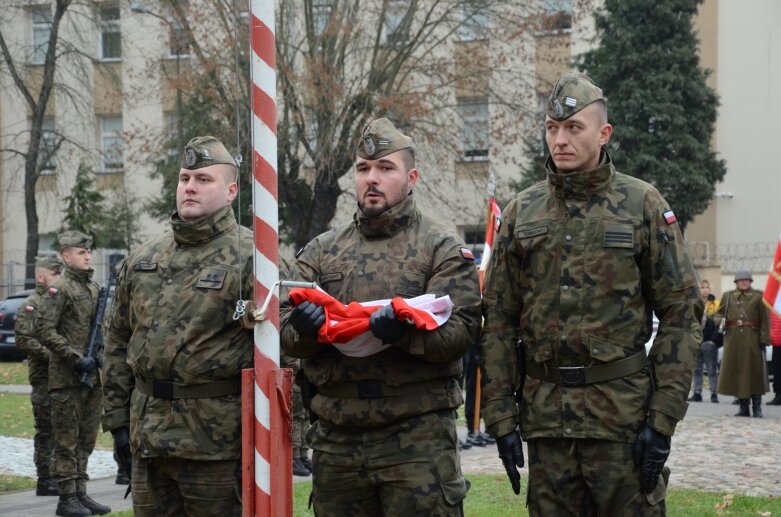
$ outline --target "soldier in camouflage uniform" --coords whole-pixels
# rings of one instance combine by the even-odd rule
[[[100,359],[85,355],[92,321],[97,306],[100,288],[91,278],[94,271],[90,268],[92,239],[79,231],[68,231],[57,236],[61,255],[65,265],[63,276],[52,285],[39,301],[38,338],[51,352],[49,363],[49,387],[54,448],[52,457],[51,472],[58,485],[60,497],[56,514],[69,517],[109,513],[110,508],[96,502],[86,494],[88,459],[95,446],[100,422],[102,403],[101,379],[98,370]],[[87,374],[95,388],[86,387],[80,380],[80,374]]]
[[[479,335],[480,305],[477,278],[471,254],[461,240],[417,210],[412,190],[418,178],[411,139],[398,131],[386,118],[368,123],[361,136],[354,170],[358,208],[353,222],[317,236],[299,254],[291,279],[314,281],[342,303],[402,297],[407,298],[429,293],[451,296],[455,307],[448,321],[433,331],[417,330],[398,320],[391,306],[376,310],[370,320],[371,332],[389,347],[367,357],[348,357],[335,346],[318,343],[316,333],[323,321],[323,307],[305,301],[281,317],[281,338],[285,353],[303,358],[302,367],[308,384],[309,409],[318,418],[306,436],[313,451],[313,480],[312,499],[317,516],[410,515],[461,515],[467,485],[461,471],[455,425],[455,409],[464,402],[458,381],[462,368],[462,356]]]
[[[505,208],[484,285],[484,334],[480,342],[483,416],[490,433],[496,437],[500,456],[516,493],[521,489],[518,467],[524,463],[518,427],[529,448],[528,504],[530,515],[663,515],[667,472],[664,468],[676,424],[685,416],[693,365],[701,335],[699,324],[703,308],[696,275],[673,212],[658,191],[647,183],[617,172],[604,146],[612,135],[603,93],[585,74],[567,73],[558,80],[549,99],[546,120],[546,136],[550,154],[546,164],[548,179],[518,194]],[[644,347],[652,332],[652,311],[660,318],[658,333],[647,359]]]
[[[237,194],[238,171],[234,159],[218,139],[207,136],[192,139],[184,149],[176,194],[177,211],[170,217],[171,230],[141,245],[127,257],[120,272],[114,300],[106,325],[105,402],[104,429],[112,431],[120,463],[132,463],[131,486],[135,516],[222,516],[241,514],[240,490],[241,422],[240,371],[253,365],[252,333],[232,318],[238,297],[252,294],[253,282],[252,256],[254,248],[252,232],[237,223],[231,205]]]
[[[740,408],[735,416],[744,417],[752,416],[749,410],[749,398],[754,417],[762,417],[761,398],[768,390],[768,378],[765,357],[765,348],[770,342],[770,322],[769,310],[763,302],[763,291],[752,289],[753,277],[748,270],[737,271],[734,279],[736,289],[723,294],[719,307],[718,320],[724,323],[724,347],[721,371],[717,392],[738,397]]]
[[[32,387],[31,400],[33,411],[35,432],[34,441],[34,458],[37,474],[36,496],[58,495],[57,484],[51,479],[50,466],[52,451],[51,403],[48,391],[48,372],[50,352],[38,339],[35,319],[38,313],[38,305],[46,290],[59,278],[62,264],[56,257],[46,256],[37,258],[35,267],[36,289],[23,303],[15,324],[16,346],[28,355],[28,379]]]

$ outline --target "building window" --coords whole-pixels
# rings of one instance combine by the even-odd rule
[[[489,152],[489,113],[487,100],[482,99],[472,99],[459,102],[459,113],[462,123],[461,141],[462,155],[463,159],[468,161],[487,160]]]
[[[52,17],[50,4],[32,7],[32,44],[33,46],[31,60],[31,64],[44,64],[48,45],[50,37]]]
[[[320,38],[323,34],[330,20],[333,7],[333,0],[312,0],[312,13],[313,35]]]
[[[462,4],[462,22],[457,31],[459,40],[464,41],[482,40],[488,38],[489,32],[489,17],[488,8],[483,2],[469,1]]]
[[[388,0],[387,7],[384,16],[382,27],[382,36],[381,41],[387,45],[398,45],[406,42],[408,38],[408,25],[404,25],[404,19],[409,10],[409,0]]]
[[[38,154],[38,162],[40,169],[42,175],[50,175],[55,173],[56,169],[55,151],[56,137],[54,129],[54,119],[50,118],[44,118],[41,129],[41,137]]]
[[[121,59],[121,41],[120,18],[120,11],[118,6],[110,6],[101,8],[100,13],[100,57],[104,60],[116,60]]]
[[[100,116],[101,145],[103,172],[114,172],[123,170],[124,166],[123,154],[122,127],[122,115]]]
[[[177,157],[184,149],[179,149],[179,145],[183,146],[185,142],[179,142],[178,120],[177,111],[167,111],[162,115],[164,116],[165,132],[165,139],[164,146],[167,150],[166,153],[172,157]]]
[[[168,55],[170,58],[181,57],[187,57],[190,53],[190,44],[181,19],[176,16],[175,12],[171,8],[169,19],[169,34]],[[189,2],[181,2],[185,12],[189,11]]]

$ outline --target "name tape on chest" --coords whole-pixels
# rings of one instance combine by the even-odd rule
[[[140,262],[133,265],[133,271],[144,272],[151,272],[156,270],[158,266],[158,262]]]
[[[536,228],[526,229],[520,229],[517,234],[519,239],[523,239],[535,237],[542,235],[548,234],[548,226],[541,226]]]

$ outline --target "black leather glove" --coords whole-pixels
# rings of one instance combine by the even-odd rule
[[[316,337],[318,332],[325,320],[325,312],[322,306],[306,301],[299,304],[292,310],[288,320],[293,327],[299,334],[309,337]]]
[[[75,367],[78,373],[85,373],[90,374],[96,371],[97,366],[94,357],[87,356],[79,359]]]
[[[522,447],[522,442],[519,434],[517,430],[513,430],[512,432],[496,438],[496,443],[500,458],[503,464],[515,494],[520,495],[520,473],[516,467],[523,467],[525,463]]]
[[[641,484],[642,490],[646,493],[651,493],[657,485],[659,476],[670,453],[671,445],[671,438],[658,432],[646,424],[639,434],[634,446],[633,454],[635,465],[640,468]]]
[[[129,427],[120,427],[110,430],[114,439],[114,448],[115,458],[119,467],[130,480],[132,468],[132,455],[130,447]]]
[[[375,311],[370,318],[370,326],[372,333],[384,343],[394,343],[400,340],[403,336],[408,327],[408,323],[398,320],[394,311],[392,305],[387,305]]]

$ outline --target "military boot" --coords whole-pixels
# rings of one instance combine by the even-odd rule
[[[111,508],[105,505],[100,504],[95,501],[85,493],[80,492],[76,495],[78,495],[78,499],[82,505],[90,511],[91,511],[91,515],[102,515],[111,512]]]
[[[692,396],[687,399],[688,401],[695,402],[701,402],[703,401],[701,393],[695,392]]]
[[[777,405],[781,406],[781,393],[776,393],[774,397],[771,401],[767,402],[767,405]]]
[[[763,417],[761,405],[762,399],[762,395],[752,395],[751,399],[752,403],[753,417],[759,418]]]
[[[745,399],[739,399],[739,404],[740,410],[733,416],[740,417],[749,417],[751,416],[749,408],[749,399]]]
[[[36,493],[37,496],[52,496],[59,495],[58,485],[49,479],[42,479],[40,478],[37,480]]]
[[[79,499],[76,494],[69,494],[67,495],[61,495],[56,510],[56,515],[64,517],[83,517],[93,515],[90,509],[86,508]]]

